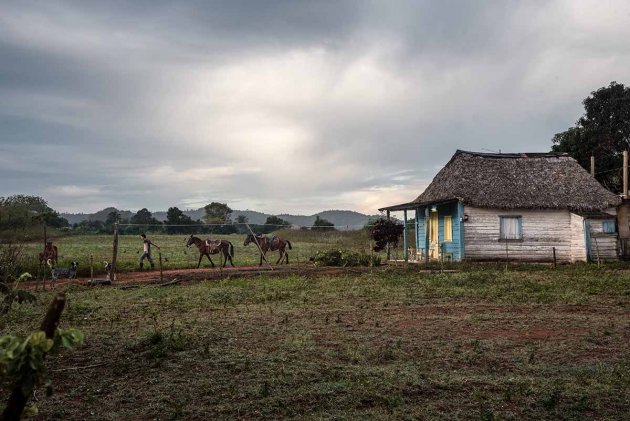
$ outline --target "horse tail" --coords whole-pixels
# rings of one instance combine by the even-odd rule
[[[234,247],[232,243],[228,241],[230,252],[229,250],[230,256],[230,257],[234,258]]]
[[[289,250],[292,250],[292,246],[289,240],[285,240],[288,246]]]

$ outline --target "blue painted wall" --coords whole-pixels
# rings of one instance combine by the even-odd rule
[[[463,223],[460,222],[463,215],[461,214],[463,208],[458,202],[446,204],[437,205],[438,221],[438,240],[440,244],[444,244],[444,251],[453,256],[453,260],[458,261],[463,258]],[[418,250],[425,250],[426,246],[425,241],[425,227],[428,222],[427,212],[432,206],[419,208],[416,213],[417,225],[416,246]],[[444,216],[450,216],[452,223],[452,241],[444,242]]]

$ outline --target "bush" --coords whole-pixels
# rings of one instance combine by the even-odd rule
[[[366,253],[333,249],[331,250],[318,251],[311,259],[317,266],[337,266],[342,267],[365,266],[379,266],[381,262],[381,258],[376,255],[370,255]]]
[[[395,247],[403,233],[405,227],[400,222],[390,219],[381,218],[374,222],[372,233],[372,238],[376,244],[373,250],[377,252],[384,250],[388,244]]]

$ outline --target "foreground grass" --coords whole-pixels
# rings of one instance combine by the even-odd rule
[[[138,419],[286,418],[521,419],[625,419],[630,408],[630,277],[624,270],[600,270],[591,266],[572,266],[553,271],[536,268],[505,273],[491,268],[454,273],[419,273],[414,270],[392,269],[345,277],[232,279],[162,288],[116,289],[71,287],[63,325],[78,327],[86,333],[86,347],[48,360],[56,392],[50,399],[39,394],[40,419]],[[50,296],[42,293],[39,305],[18,307],[0,323],[1,331],[24,335],[38,325]]]

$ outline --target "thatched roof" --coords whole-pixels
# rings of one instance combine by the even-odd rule
[[[520,208],[531,209],[568,209],[574,211],[596,211],[619,205],[622,199],[606,189],[572,158],[565,154],[541,153],[506,154],[491,154],[462,151],[458,150],[444,168],[440,170],[426,190],[411,203],[416,204],[429,203],[457,199],[468,205],[489,208],[512,209]]]

